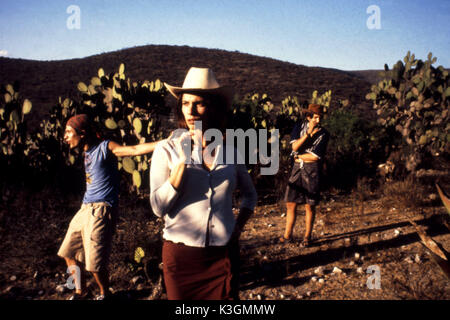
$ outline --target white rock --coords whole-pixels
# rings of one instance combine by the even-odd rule
[[[284,212],[281,216],[281,217],[285,217],[286,215]]]
[[[364,273],[364,271],[362,267],[358,267],[357,269],[357,273],[362,274]]]
[[[311,296],[311,291],[307,291],[309,292],[306,292],[306,294],[308,297]]]
[[[16,288],[13,286],[8,286],[4,291],[4,293],[10,293],[11,292],[13,288]]]
[[[143,280],[144,279],[140,276],[136,276],[132,278],[131,282],[135,285],[139,283],[139,282]]]
[[[417,263],[420,263],[421,261],[420,255],[418,254],[416,254],[415,257],[414,261]]]
[[[340,273],[338,274],[342,273],[342,270],[340,268],[336,267],[334,267],[332,273]]]
[[[408,256],[408,257],[404,259],[404,261],[410,264],[414,263],[413,262],[413,259],[412,261],[411,257]]]
[[[354,266],[355,264],[355,262],[354,261],[350,261],[349,264],[349,266]]]
[[[394,231],[394,235],[397,236],[399,236],[401,233],[401,231],[397,229]]]
[[[61,284],[56,287],[56,292],[60,294],[62,294],[68,291],[69,291],[69,289],[66,284]]]
[[[253,299],[253,293],[250,293],[249,296],[250,299]]]
[[[356,260],[360,259],[360,257],[361,257],[359,253],[356,252],[354,256]]]
[[[262,296],[258,294],[257,296],[257,300],[262,300]]]
[[[323,266],[320,266],[314,270],[314,273],[318,275],[322,275],[324,273],[324,269]]]
[[[136,290],[141,291],[145,288],[144,284],[143,283],[139,283],[136,287]]]
[[[314,275],[311,279],[311,281],[316,282],[318,278],[315,276]]]
[[[285,296],[282,294],[280,294],[280,299],[285,299]]]
[[[17,279],[18,278],[14,275],[10,277],[10,281],[16,281]]]
[[[324,279],[322,278],[321,278],[317,281],[321,284],[325,283],[324,282]]]

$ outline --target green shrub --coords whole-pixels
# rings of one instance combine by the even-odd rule
[[[386,150],[385,146],[388,145],[389,137],[385,129],[375,122],[363,118],[354,111],[346,108],[339,108],[332,111],[324,118],[323,125],[330,133],[330,142],[329,140],[325,161],[328,183],[338,188],[349,189],[356,184],[358,177],[369,176],[374,176],[378,164],[386,159]]]
[[[397,146],[405,156],[407,170],[413,172],[419,168],[424,158],[428,156],[438,156],[448,152],[450,140],[449,110],[450,98],[450,79],[448,71],[441,66],[436,68],[432,66],[438,60],[430,53],[426,62],[416,58],[408,52],[403,62],[398,60],[391,71],[385,64],[385,79],[371,87],[371,92],[366,95],[366,99],[373,101],[373,106],[379,117],[379,123],[387,128],[395,129],[398,135],[402,137],[403,144]]]

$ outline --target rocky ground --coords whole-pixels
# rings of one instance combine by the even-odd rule
[[[260,205],[241,236],[242,265],[240,299],[246,300],[355,299],[450,299],[450,282],[433,258],[430,252],[422,244],[413,226],[408,221],[408,217],[425,228],[426,232],[446,250],[450,250],[450,232],[441,221],[448,218],[445,208],[437,201],[419,208],[402,208],[380,196],[369,196],[363,200],[348,196],[328,196],[318,209],[313,237],[315,241],[312,247],[302,248],[297,243],[279,244],[276,240],[283,232],[286,212],[281,204]],[[78,208],[81,199],[75,197],[67,198],[49,191],[43,191],[38,193],[20,193],[4,192],[0,206],[0,299],[31,300],[66,299],[71,292],[62,293],[57,291],[57,285],[65,283],[67,278],[64,262],[55,255],[71,218]],[[117,299],[166,299],[160,275],[160,234],[162,222],[150,212],[147,199],[121,199],[121,215],[111,260],[111,288]],[[300,208],[294,236],[299,240],[304,229],[304,216]],[[135,249],[141,247],[145,255],[138,264],[135,255]],[[89,288],[96,289],[92,279]],[[379,273],[379,282],[374,278]]]

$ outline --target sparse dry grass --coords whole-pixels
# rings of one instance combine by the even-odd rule
[[[277,204],[260,205],[243,232],[241,240],[242,265],[241,299],[282,299],[450,299],[450,282],[430,257],[412,227],[400,212],[403,205],[397,202],[403,191],[409,191],[412,186],[410,181],[393,185],[376,194],[361,182],[356,191],[350,196],[331,196],[319,205],[313,236],[317,239],[317,245],[302,250],[296,243],[284,245],[277,244],[274,240],[282,234],[285,224],[284,207]],[[0,262],[0,299],[64,299],[54,291],[56,284],[65,281],[65,264],[55,254],[69,222],[79,205],[79,199],[75,197],[66,201],[59,195],[46,192],[36,194],[10,195],[0,205],[0,222],[1,230],[0,255],[11,257]],[[121,217],[115,237],[111,262],[111,280],[113,288],[123,297],[134,299],[144,299],[150,296],[159,275],[161,222],[150,212],[147,199],[122,198]],[[450,247],[450,234],[435,218],[445,213],[443,206],[420,208],[428,214],[428,219],[412,208],[407,210],[415,220],[429,227],[430,235],[448,251]],[[366,270],[370,265],[379,265],[382,273],[381,290],[368,290],[366,286],[367,277]],[[149,280],[142,271],[131,270],[128,263],[134,259],[134,251],[138,246],[145,249]],[[301,235],[304,229],[304,216],[299,208],[295,235]],[[311,280],[318,265],[324,267],[323,283]],[[351,201],[353,197],[358,209],[364,202],[364,211],[353,209]],[[345,274],[332,274],[333,267],[339,267]],[[389,200],[397,211],[384,209]],[[138,283],[132,281],[135,276],[141,276],[145,279]],[[410,205],[409,199],[404,195],[400,201]],[[353,258],[356,251],[362,256],[358,259]],[[413,261],[416,255],[420,256],[420,262]],[[412,203],[417,206],[420,199]],[[13,275],[18,278],[11,281]],[[362,273],[356,270],[362,268]]]
[[[427,197],[429,192],[426,187],[421,184],[415,179],[411,176],[402,181],[398,181],[386,182],[382,188],[383,201],[383,205],[386,209],[395,208],[400,210],[411,209],[420,209],[426,202]]]

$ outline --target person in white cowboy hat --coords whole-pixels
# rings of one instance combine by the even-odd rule
[[[196,153],[191,154],[183,147],[184,143],[190,145],[200,123],[201,125],[199,139],[193,148],[204,153],[209,143],[202,134],[207,130],[215,128],[223,132],[228,108],[232,92],[228,87],[220,86],[211,69],[192,67],[187,74],[182,87],[176,87],[165,83],[166,88],[177,100],[177,112],[179,127],[185,129],[182,134],[174,133],[171,138],[157,145],[153,155],[150,173],[150,200],[153,211],[159,217],[163,217],[165,222],[163,233],[163,250],[162,254],[164,278],[168,299],[209,300],[237,299],[233,266],[235,266],[232,251],[247,221],[253,212],[257,197],[252,181],[244,164],[230,163],[224,162],[228,146],[220,143],[214,150],[213,157],[203,157],[201,161],[193,161]],[[232,210],[232,197],[235,187],[239,187],[242,197],[239,215],[236,219]],[[233,153],[237,155],[236,148]]]

